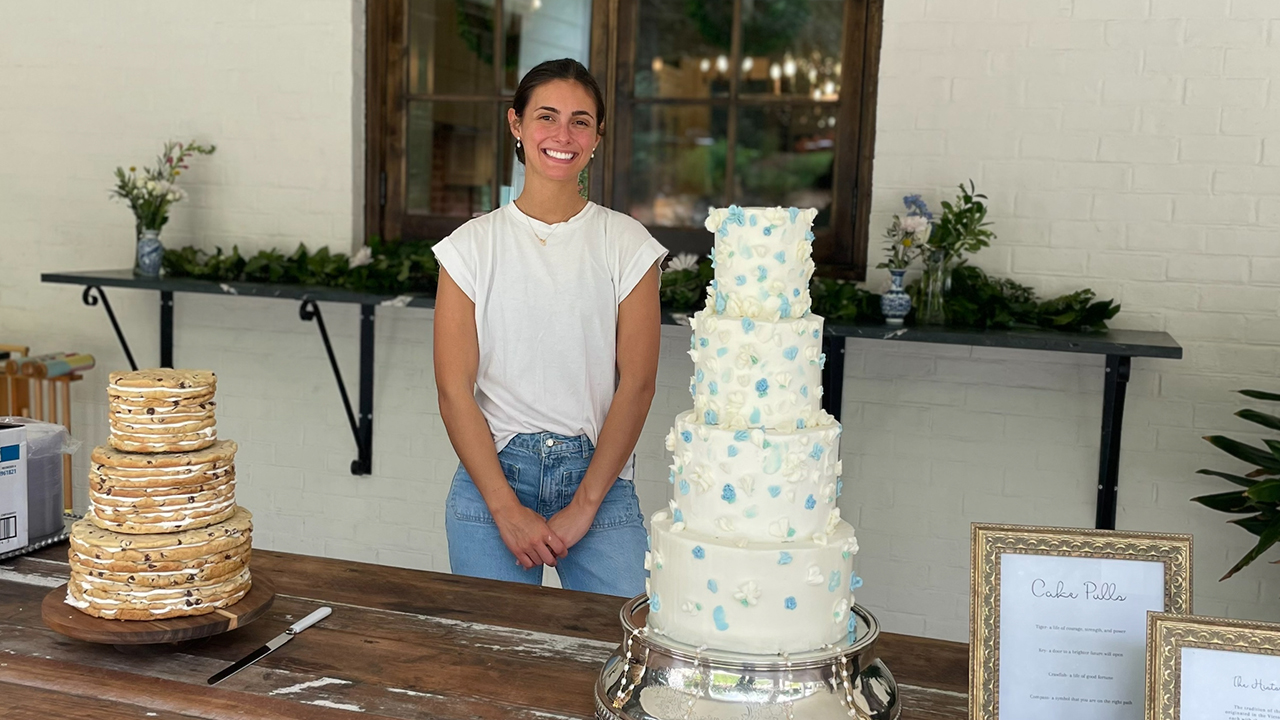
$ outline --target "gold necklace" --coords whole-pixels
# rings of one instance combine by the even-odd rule
[[[549,239],[559,228],[562,224],[582,210],[572,212],[563,219],[555,223],[551,223],[552,229],[545,237],[538,234],[532,223],[531,216],[521,210],[521,214],[525,215],[526,222],[532,233],[542,246],[545,247]],[[517,210],[519,208],[517,203]]]

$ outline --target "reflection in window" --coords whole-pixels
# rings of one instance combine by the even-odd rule
[[[810,105],[805,106],[748,106],[738,108],[738,136],[734,173],[734,196],[741,205],[775,205],[816,208],[820,211],[814,223],[816,228],[830,225],[835,149],[835,105]]]
[[[640,105],[634,112],[630,179],[627,212],[646,225],[684,227],[701,226],[709,207],[722,203],[726,166],[726,149],[727,107],[706,105]]]

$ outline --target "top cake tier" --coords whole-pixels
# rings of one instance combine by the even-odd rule
[[[212,372],[197,370],[152,369],[139,371],[111,373],[108,391],[110,413],[110,446],[119,451],[135,453],[161,453],[197,451],[213,445],[217,441],[215,413],[216,376]]]
[[[708,291],[707,309],[718,314],[772,320],[805,316],[811,307],[809,284],[815,267],[811,258],[814,236],[811,230],[812,222],[817,213],[816,209],[743,207],[711,208],[705,227],[716,234],[712,255],[714,279]]]

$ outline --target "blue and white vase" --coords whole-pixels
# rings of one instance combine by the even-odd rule
[[[159,238],[159,230],[143,230],[137,241],[136,262],[134,271],[137,275],[150,278],[157,278],[160,274],[164,249]]]
[[[906,269],[890,269],[892,287],[881,296],[881,309],[887,325],[894,326],[902,326],[906,316],[910,313],[912,306],[911,298],[904,289],[903,280]]]

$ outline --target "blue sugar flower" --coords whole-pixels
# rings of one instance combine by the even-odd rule
[[[801,419],[797,419],[797,429],[804,429],[805,427],[805,422],[803,418],[799,418]]]
[[[748,519],[752,519],[756,517],[758,513],[758,509],[754,506],[748,507],[743,513]]]
[[[704,559],[705,555],[704,549],[700,545],[693,547],[692,554],[694,558],[699,560]]]
[[[797,298],[800,296],[801,292],[799,288],[793,288],[792,295]]]
[[[825,369],[826,359],[826,353],[820,353],[819,357],[818,362],[820,369]]]
[[[734,435],[734,440],[738,442],[744,442],[749,439],[749,435],[748,431],[744,430],[737,430]]]
[[[812,337],[816,339],[820,337],[820,331],[815,329],[812,333]]]
[[[850,577],[850,581],[849,588],[851,592],[863,586],[863,579],[859,577],[856,573],[851,573]]]
[[[724,221],[720,225],[717,230],[717,235],[720,237],[727,237],[729,233],[728,222]]]
[[[719,347],[716,352],[717,357],[721,357],[725,356],[728,352],[728,347]]]
[[[726,222],[740,226],[744,226],[745,222],[745,214],[743,208],[733,205],[729,206]]]
[[[756,382],[755,386],[758,396],[762,398],[766,396],[768,392],[769,386],[767,379],[762,378]]]
[[[734,445],[730,445],[727,450],[728,457],[732,458],[738,456],[738,448]]]
[[[763,234],[766,236],[771,236],[772,231],[772,227],[766,226],[763,230]]]
[[[681,510],[677,508],[673,512],[673,522],[678,523],[684,522],[683,514]]]
[[[848,632],[851,636],[856,634],[856,615],[851,612],[847,622],[847,628]]]
[[[744,317],[741,322],[742,327],[744,332],[749,333],[753,331],[756,326],[754,322],[751,318]]]
[[[692,381],[689,387],[689,390],[691,397],[696,399],[696,386]]]
[[[724,484],[721,497],[725,501],[730,504],[734,503],[736,500],[736,492],[734,488],[731,484]]]
[[[753,215],[749,216],[749,224],[751,227],[755,227],[758,221],[757,217],[753,214]]]
[[[781,318],[790,318],[792,310],[789,300],[784,295],[780,295],[779,313]]]
[[[718,386],[715,381],[711,381],[708,386],[709,393],[714,396],[718,394]]]
[[[787,565],[792,562],[792,558],[791,554],[785,551],[782,551],[779,558],[777,562],[778,565]]]
[[[810,230],[811,231],[806,231],[805,238],[809,243],[813,243],[816,239],[814,233]]]
[[[763,283],[768,277],[768,273],[767,269],[763,266],[758,266],[757,270],[758,272],[757,282]]]
[[[795,610],[797,605],[796,600],[793,596],[788,596],[784,602],[786,609],[791,610]]]
[[[839,497],[842,493],[844,483],[842,479],[838,479],[836,486],[836,496]]]
[[[789,361],[794,361],[798,355],[799,349],[797,346],[789,346],[783,350],[783,354],[785,359]]]
[[[832,571],[828,585],[829,592],[834,592],[840,585],[841,574],[839,570]]]
[[[751,414],[749,418],[749,422],[753,425],[758,425],[761,421],[760,411],[759,408],[755,408]]]
[[[780,251],[775,253],[773,257],[780,264],[784,264],[786,259],[786,255],[785,251]]]
[[[687,480],[682,479],[679,484],[679,490],[681,495],[688,495],[690,491],[690,485]]]
[[[706,424],[713,425],[718,424],[718,417],[717,413],[713,410],[707,410],[704,414],[704,420]]]
[[[709,343],[709,338],[703,337],[698,339],[699,346],[703,348],[708,347]]]
[[[736,275],[735,278],[735,284],[738,286],[743,286],[747,283],[747,279],[745,275]]]
[[[650,599],[650,606],[653,611],[657,612],[661,610],[661,603],[659,595],[657,592],[654,592]]]
[[[806,510],[813,510],[816,506],[816,498],[811,494],[807,496],[804,506]]]
[[[800,211],[798,207],[790,207],[788,210],[789,216],[792,223],[796,222],[798,215]]]
[[[703,370],[699,368],[695,370],[695,383],[702,383],[705,377]]]
[[[812,459],[816,460],[820,460],[823,454],[824,450],[820,443],[815,443],[809,455]]]
[[[675,481],[675,470],[671,469],[669,472],[669,483],[674,485]]]
[[[803,385],[801,388],[800,393],[802,397],[807,398],[809,393],[808,390],[807,385]]]
[[[707,586],[709,591],[714,594],[718,592],[718,585],[714,579],[708,579]]]
[[[715,294],[715,309],[717,314],[722,314],[725,312],[727,305],[727,301],[723,293],[717,291]]]
[[[725,612],[722,606],[716,606],[713,611],[713,618],[717,631],[726,631],[729,627],[725,616]]]
[[[772,485],[767,488],[768,492],[772,498],[776,498],[780,496],[781,491],[781,487],[776,485]]]
[[[690,430],[686,430],[681,432],[680,437],[683,442],[688,443],[692,442],[692,434]]]

